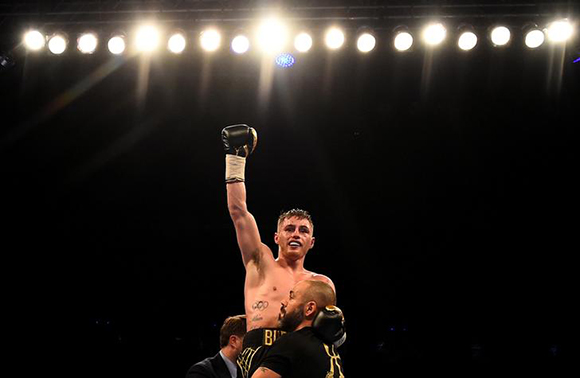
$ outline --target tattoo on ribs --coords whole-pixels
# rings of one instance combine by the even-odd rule
[[[252,309],[255,310],[261,311],[267,308],[269,304],[269,302],[265,301],[257,301],[252,305]]]

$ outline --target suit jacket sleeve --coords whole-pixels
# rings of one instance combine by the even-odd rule
[[[199,362],[192,366],[188,371],[185,378],[215,378],[216,376],[215,372],[214,372],[211,364],[208,358],[204,360]]]

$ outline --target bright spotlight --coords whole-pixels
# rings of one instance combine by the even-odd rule
[[[33,30],[27,32],[24,36],[24,43],[27,49],[37,51],[41,49],[45,46],[46,40],[45,36],[37,30]]]
[[[96,50],[98,43],[97,36],[93,33],[84,33],[78,38],[77,43],[77,48],[81,53],[86,54],[93,54]]]
[[[571,37],[573,33],[573,28],[568,20],[564,19],[565,20],[561,20],[553,22],[549,25],[547,33],[550,41],[558,43],[567,41]]]
[[[117,55],[121,54],[125,51],[126,45],[124,36],[120,35],[114,35],[113,37],[109,39],[108,44],[108,48],[111,53]]]
[[[175,54],[179,54],[183,52],[186,46],[186,40],[184,34],[180,32],[174,34],[169,38],[167,47],[169,51]]]
[[[56,55],[60,55],[61,54],[66,50],[67,46],[67,41],[66,37],[62,34],[55,34],[49,39],[48,44],[48,48],[50,52]]]
[[[476,34],[471,31],[464,31],[460,36],[458,40],[458,47],[463,50],[466,51],[472,50],[477,44],[478,39],[476,35]]]
[[[430,46],[436,46],[442,43],[446,37],[446,30],[444,26],[440,23],[431,24],[426,27],[423,32],[423,39],[426,44]]]
[[[498,26],[493,29],[491,33],[491,39],[492,43],[496,46],[504,46],[508,44],[511,38],[511,33],[509,29],[507,27],[503,26]]]
[[[231,43],[231,48],[235,53],[240,54],[246,53],[249,49],[250,45],[250,42],[247,36],[243,35],[236,35],[238,36],[234,37]]]
[[[305,52],[309,51],[313,44],[313,42],[312,38],[308,33],[304,32],[302,32],[296,36],[294,41],[294,45],[297,51],[301,52]]]
[[[157,49],[159,45],[160,38],[159,31],[154,26],[146,25],[139,28],[136,35],[136,45],[137,51],[142,52],[151,52]]]
[[[270,53],[277,53],[283,50],[287,44],[288,32],[286,27],[280,20],[273,18],[263,20],[259,27],[257,36],[258,44],[263,52]]]
[[[402,32],[397,33],[394,39],[394,47],[399,51],[404,51],[408,50],[412,47],[413,43],[413,38],[411,34],[409,32],[405,31],[400,31]]]
[[[220,47],[221,43],[221,35],[217,30],[213,29],[207,29],[202,32],[200,38],[200,43],[202,48],[206,51],[211,52],[216,51]]]
[[[529,48],[533,49],[537,48],[543,44],[545,40],[545,37],[544,32],[538,29],[532,29],[527,32],[525,36],[525,45]]]
[[[328,30],[325,35],[325,42],[328,48],[332,50],[334,50],[338,49],[343,46],[343,45],[345,41],[345,36],[342,30],[338,28],[334,27]]]
[[[372,34],[368,33],[363,33],[358,37],[357,42],[357,46],[358,50],[364,53],[365,53],[369,52],[373,50],[376,44],[376,40],[374,36]]]

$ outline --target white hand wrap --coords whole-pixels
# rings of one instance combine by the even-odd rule
[[[225,176],[226,183],[239,182],[245,182],[245,166],[246,158],[235,155],[230,154],[226,154],[226,178]]]

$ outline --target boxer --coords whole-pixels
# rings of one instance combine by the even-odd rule
[[[274,241],[278,248],[276,257],[268,246],[263,243],[254,217],[248,210],[246,201],[245,168],[246,159],[256,148],[258,136],[256,130],[244,124],[239,124],[226,127],[222,131],[222,140],[226,156],[226,184],[228,209],[235,228],[237,240],[246,272],[244,291],[244,299],[248,331],[244,339],[244,348],[238,360],[244,378],[251,377],[257,363],[272,344],[284,332],[278,328],[279,303],[283,301],[294,286],[299,282],[305,280],[314,280],[326,283],[335,291],[334,283],[326,276],[309,271],[304,268],[304,260],[309,250],[314,246],[313,223],[309,213],[299,209],[290,210],[280,215],[277,226],[277,231],[274,235]]]

